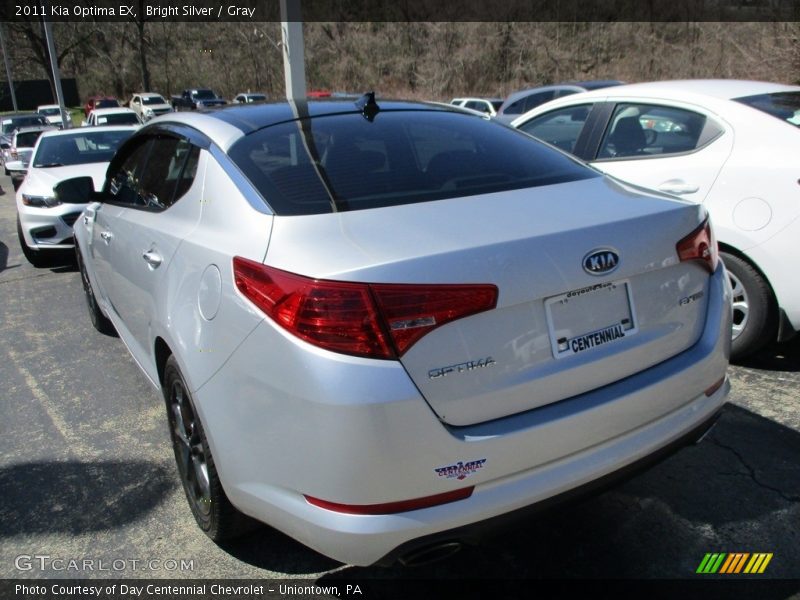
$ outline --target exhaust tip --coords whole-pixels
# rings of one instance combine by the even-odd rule
[[[406,554],[399,558],[399,562],[404,566],[409,567],[416,567],[426,565],[446,559],[453,555],[462,549],[463,544],[457,541],[439,542],[438,543],[415,550]]]

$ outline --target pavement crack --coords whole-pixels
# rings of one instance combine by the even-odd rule
[[[727,445],[714,438],[708,440],[715,445],[732,453],[737,459],[740,464],[746,469],[750,479],[757,485],[762,488],[771,491],[775,493],[788,502],[800,502],[800,496],[791,495],[779,488],[770,485],[760,480],[759,479],[755,468],[748,464],[744,457],[736,448]],[[719,473],[722,474],[731,474],[729,473]]]

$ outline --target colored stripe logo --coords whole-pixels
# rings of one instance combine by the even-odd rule
[[[767,566],[773,557],[773,553],[706,553],[696,571],[699,574],[761,574],[765,572]]]

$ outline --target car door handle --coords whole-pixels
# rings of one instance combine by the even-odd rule
[[[663,192],[679,195],[695,193],[699,190],[699,186],[697,186],[679,179],[674,179],[663,182],[659,185],[658,189]]]
[[[106,244],[109,244],[112,238],[113,238],[113,234],[109,231],[101,231],[100,236]]]
[[[142,258],[147,262],[150,267],[154,269],[159,267],[163,260],[161,256],[154,250],[150,250],[143,253]]]

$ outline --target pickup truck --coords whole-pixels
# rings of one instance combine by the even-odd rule
[[[185,110],[195,110],[201,108],[205,108],[219,106],[227,104],[227,101],[217,96],[212,89],[185,89],[180,96],[172,95],[172,106],[176,111]]]

